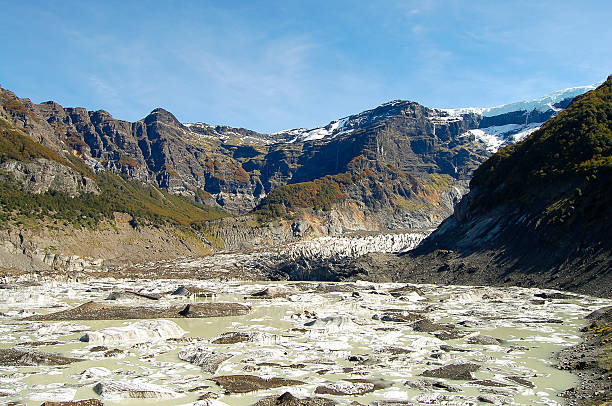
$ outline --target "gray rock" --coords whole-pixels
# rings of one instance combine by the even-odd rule
[[[474,379],[471,373],[477,371],[480,367],[480,365],[472,363],[463,363],[461,364],[454,364],[446,365],[436,369],[428,370],[424,371],[421,375],[423,376],[447,379],[458,380],[470,380]]]
[[[179,317],[194,318],[221,317],[243,315],[248,314],[252,309],[248,306],[237,303],[224,303],[220,302],[208,303],[192,303],[187,305],[161,306],[129,306],[104,304],[91,301],[71,309],[49,314],[32,316],[26,319],[35,321],[46,320],[116,320],[139,319],[178,318]]]
[[[60,192],[65,193],[72,197],[77,197],[84,193],[90,193],[99,194],[100,190],[94,180],[85,177],[73,169],[60,163],[43,158],[39,158],[30,162],[14,161],[8,161],[0,164],[0,169],[12,173],[16,180],[21,183],[26,191],[37,194],[48,192]]]
[[[321,398],[298,398],[294,396],[288,392],[286,392],[279,396],[271,396],[260,400],[252,406],[332,406],[337,403],[329,399]]]
[[[232,355],[218,352],[203,348],[198,348],[188,349],[178,352],[178,358],[196,365],[201,366],[203,372],[210,374],[214,374],[217,370],[220,364],[232,357]]]

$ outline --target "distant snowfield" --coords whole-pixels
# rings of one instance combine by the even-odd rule
[[[459,116],[465,114],[480,114],[484,117],[491,117],[515,111],[532,111],[536,110],[542,112],[549,110],[561,111],[553,105],[567,98],[572,98],[594,89],[602,83],[592,85],[568,88],[545,95],[539,98],[526,101],[522,101],[498,106],[481,108],[476,107],[458,108],[438,109],[447,113],[452,116]]]

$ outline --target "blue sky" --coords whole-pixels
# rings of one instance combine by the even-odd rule
[[[26,1],[0,0],[2,15],[0,53],[0,85],[36,102],[54,100],[65,106],[82,106],[91,110],[104,109],[120,119],[136,121],[158,106],[170,110],[183,122],[201,121],[271,132],[294,127],[315,127],[394,99],[414,100],[431,107],[491,106],[536,97],[555,90],[598,82],[612,72],[612,1],[522,1],[500,0],[441,1],[431,0],[405,1],[208,1]]]

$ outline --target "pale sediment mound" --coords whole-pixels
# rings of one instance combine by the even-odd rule
[[[220,364],[232,357],[232,355],[222,353],[199,347],[197,348],[188,349],[181,351],[178,355],[179,359],[192,363],[201,367],[203,372],[213,374],[216,372]]]
[[[167,320],[143,320],[121,327],[111,327],[96,331],[86,333],[80,340],[95,345],[106,345],[129,344],[145,342],[150,342],[182,337],[186,332],[174,322]]]
[[[112,400],[129,399],[133,398],[138,399],[152,398],[153,399],[173,399],[181,396],[179,393],[164,387],[158,385],[143,383],[102,382],[100,382],[94,386],[93,390],[104,399]]]

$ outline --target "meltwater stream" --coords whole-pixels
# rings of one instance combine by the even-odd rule
[[[125,280],[101,279],[84,282],[44,282],[27,286],[16,284],[0,290],[0,348],[61,354],[83,360],[62,366],[28,366],[0,365],[0,404],[38,405],[47,400],[65,401],[100,397],[95,385],[124,384],[125,388],[147,388],[154,399],[135,399],[137,390],[107,391],[101,398],[105,405],[251,405],[261,399],[289,392],[299,398],[324,397],[344,405],[356,401],[362,404],[481,404],[555,405],[565,403],[556,395],[576,384],[574,375],[554,368],[553,353],[578,342],[584,315],[611,301],[578,295],[562,296],[540,295],[544,290],[534,289],[417,285],[388,284],[356,283],[266,283],[171,280]],[[33,314],[46,314],[74,307],[92,300],[109,304],[157,306],[193,302],[236,302],[249,305],[253,310],[247,315],[199,319],[169,318],[187,332],[183,337],[166,340],[123,341],[103,347],[78,340],[88,332],[129,325],[138,320],[84,320],[49,322],[23,320]],[[244,392],[219,385],[209,378],[227,375],[235,375],[296,380],[298,384]],[[225,355],[214,374],[179,358],[178,353],[199,348]],[[116,300],[105,300],[111,292],[132,291],[162,294],[158,301],[132,295]],[[181,285],[196,287],[211,293],[208,298],[171,295]],[[215,338],[230,332],[245,333],[249,340],[225,344],[212,343]],[[250,295],[271,286],[280,286],[286,293],[274,298],[257,298]],[[444,366],[470,365],[470,372],[460,376]]]

